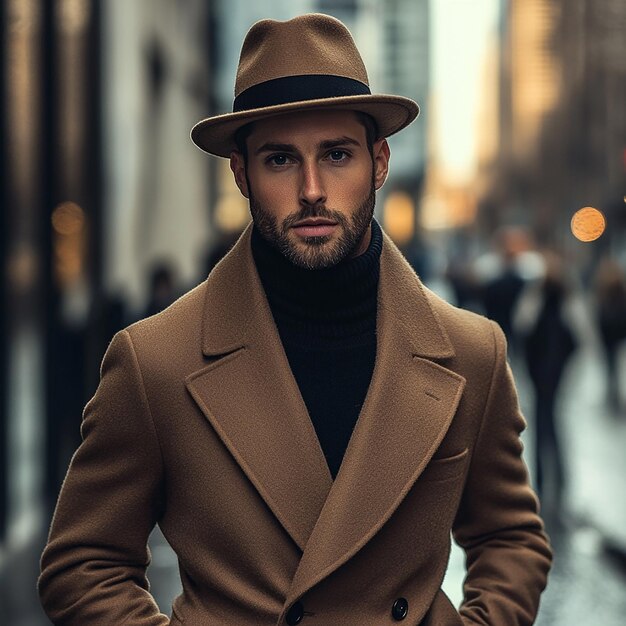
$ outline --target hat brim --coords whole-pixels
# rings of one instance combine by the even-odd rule
[[[200,121],[191,129],[191,139],[201,149],[207,153],[226,158],[237,149],[234,139],[235,132],[243,126],[258,120],[283,114],[314,109],[337,110],[351,110],[365,113],[374,118],[377,124],[379,137],[388,137],[410,124],[419,115],[419,107],[416,102],[406,97],[380,94],[370,95],[346,96],[294,102],[215,116]]]

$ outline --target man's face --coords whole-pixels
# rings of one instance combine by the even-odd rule
[[[382,186],[387,174],[389,151],[386,140],[382,139],[373,144],[373,155],[367,145],[365,128],[354,113],[347,111],[314,111],[282,115],[255,123],[247,141],[247,166],[239,151],[231,154],[231,167],[240,190],[249,199],[252,217],[260,233],[295,265],[309,269],[319,269],[335,265],[344,258],[356,256],[366,250],[371,236],[370,225],[373,214],[376,190]]]

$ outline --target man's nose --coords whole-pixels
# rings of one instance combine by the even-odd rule
[[[323,179],[317,163],[304,163],[301,170],[300,200],[301,204],[312,205],[318,204],[326,202],[326,194]]]

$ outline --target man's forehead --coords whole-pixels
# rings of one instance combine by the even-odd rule
[[[326,135],[330,138],[348,134],[355,135],[354,139],[361,140],[365,135],[365,130],[356,113],[350,110],[321,110],[317,109],[310,111],[302,111],[275,116],[254,122],[249,137],[253,142],[276,141],[285,142],[298,137],[310,137],[314,135]]]

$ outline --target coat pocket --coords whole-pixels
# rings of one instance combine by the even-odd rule
[[[431,481],[447,481],[458,477],[463,474],[469,454],[469,449],[467,448],[462,451],[449,457],[432,459],[428,464],[418,480]]]

